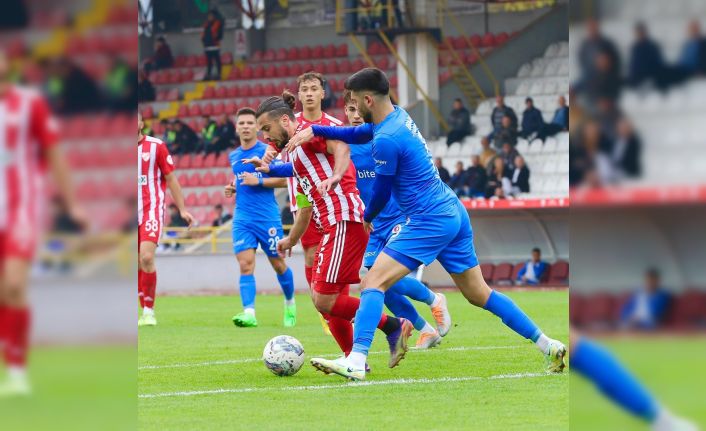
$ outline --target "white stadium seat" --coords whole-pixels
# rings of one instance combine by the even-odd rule
[[[454,142],[448,149],[445,156],[448,157],[457,157],[460,155],[461,149],[461,144],[458,142]]]

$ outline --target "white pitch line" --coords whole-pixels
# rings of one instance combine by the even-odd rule
[[[171,392],[150,394],[140,394],[137,398],[187,397],[191,396],[257,392],[278,391],[289,391],[312,390],[346,389],[382,385],[401,385],[424,384],[451,383],[471,381],[487,380],[519,379],[557,376],[557,374],[543,373],[519,373],[515,374],[507,374],[493,375],[484,377],[478,376],[449,377],[435,378],[407,379],[393,379],[372,381],[353,382],[338,384],[274,387],[264,387],[226,388],[210,390],[196,391]]]
[[[137,370],[150,370],[176,368],[190,368],[223,365],[240,364],[258,362],[263,358],[248,358],[246,359],[223,360],[195,363],[182,363],[158,365],[149,365],[139,366]],[[452,351],[474,351],[523,348],[519,345],[512,345],[510,346],[464,346],[444,348],[422,349],[416,349],[413,347],[409,350],[418,353],[422,353]],[[341,356],[340,352],[339,354],[333,354],[319,355],[319,357],[330,358]],[[389,351],[374,351],[369,353],[370,355],[389,354]]]

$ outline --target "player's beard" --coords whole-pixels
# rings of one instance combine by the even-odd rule
[[[281,134],[281,135],[275,144],[276,147],[280,150],[284,149],[284,147],[288,144],[289,140],[289,136],[286,130],[282,129]]]
[[[366,108],[364,107],[359,107],[358,112],[359,110],[359,114],[362,118],[365,123],[373,123],[372,112]]]

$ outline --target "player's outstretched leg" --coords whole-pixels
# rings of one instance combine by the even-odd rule
[[[240,327],[257,327],[258,323],[256,318],[255,309],[256,281],[254,276],[255,262],[255,248],[251,248],[240,251],[236,255],[240,269],[239,289],[243,311],[232,317],[234,325]]]
[[[433,328],[417,311],[407,297],[400,294],[394,291],[394,286],[385,293],[385,298],[384,302],[386,307],[397,317],[403,317],[412,323],[414,327],[420,334],[416,344],[416,348],[423,349],[435,347],[441,343],[441,337],[436,329]]]
[[[579,337],[572,346],[570,362],[571,367],[593,383],[606,396],[623,409],[651,424],[654,431],[696,431],[698,427],[680,418],[675,417],[665,408],[661,406],[653,396],[608,350],[597,343],[584,337]],[[572,333],[572,342],[574,337]]]
[[[283,258],[270,258],[270,261],[277,274],[278,281],[285,297],[284,306],[284,310],[283,325],[286,327],[294,327],[296,323],[296,305],[294,297],[294,280],[292,271],[286,264]]]
[[[481,307],[501,318],[504,324],[520,335],[534,342],[538,348],[545,356],[548,362],[547,370],[551,372],[562,372],[565,367],[566,348],[561,342],[547,337],[529,317],[507,296],[490,288],[484,281],[480,269],[477,265],[458,274],[450,274],[456,285],[471,304]]]
[[[154,309],[157,281],[157,275],[155,263],[155,253],[157,244],[149,241],[142,241],[139,247],[139,267],[141,274],[138,279],[139,288],[143,296],[142,300],[144,304],[141,317],[138,322],[138,326],[153,326],[157,325]]]
[[[4,264],[4,268],[0,269],[0,307],[2,311],[0,315],[0,334],[2,338],[0,342],[4,350],[3,354],[8,374],[6,380],[0,384],[0,398],[27,395],[31,392],[26,366],[29,344],[29,338],[31,315],[28,304],[27,291],[30,262],[26,260],[13,258],[0,263]]]
[[[394,291],[417,301],[425,303],[430,306],[432,313],[436,322],[438,333],[443,337],[448,333],[451,328],[451,317],[447,307],[446,297],[442,294],[433,292],[412,274],[404,277],[390,287],[389,291]]]

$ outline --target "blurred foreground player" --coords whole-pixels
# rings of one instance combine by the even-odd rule
[[[28,300],[28,287],[30,271],[36,248],[40,240],[42,207],[46,201],[44,179],[47,168],[51,171],[53,183],[71,218],[79,224],[84,224],[85,218],[78,208],[71,188],[69,171],[57,145],[57,124],[42,96],[35,90],[10,84],[8,80],[9,66],[4,52],[0,50],[0,291],[0,343],[8,373],[6,380],[0,384],[0,397],[30,394],[31,389],[26,371],[31,317]]]
[[[170,191],[181,217],[191,226],[194,221],[193,216],[185,208],[183,195],[174,171],[174,163],[165,143],[159,139],[149,136],[141,135],[144,125],[141,114],[138,113],[138,199],[137,207],[138,213],[138,250],[139,256],[138,279],[138,293],[142,314],[138,321],[138,326],[153,326],[157,324],[154,311],[157,278],[155,262],[155,252],[161,236],[164,218],[166,186]]]

